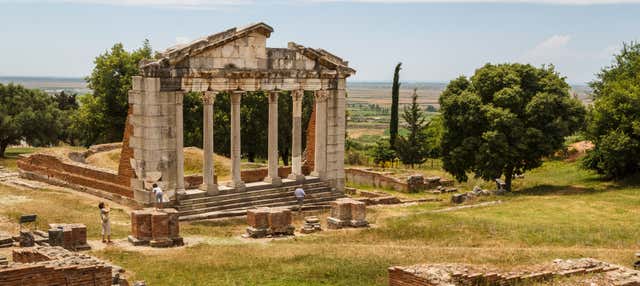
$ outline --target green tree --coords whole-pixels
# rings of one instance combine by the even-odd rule
[[[584,166],[610,178],[620,178],[636,173],[640,170],[640,95],[640,64],[640,43],[624,44],[620,53],[616,55],[612,65],[601,70],[596,80],[590,83],[593,90],[594,102],[592,107],[589,111],[585,136],[595,144],[595,148],[586,155],[583,162]]]
[[[139,74],[139,61],[151,58],[152,50],[148,41],[144,41],[143,46],[131,52],[126,51],[121,43],[115,44],[111,49],[96,57],[94,61],[95,66],[90,76],[86,78],[89,88],[93,89],[93,94],[83,95],[84,99],[81,98],[80,113],[76,118],[86,121],[77,123],[74,127],[79,133],[84,134],[83,141],[84,146],[98,143],[113,142],[122,140],[128,108],[128,92],[131,88],[131,77]]]
[[[203,105],[200,92],[187,92],[183,98],[183,112],[184,142],[184,146],[193,146],[202,148],[203,144]],[[216,105],[218,100],[214,104],[214,112],[218,112],[219,106]],[[217,131],[219,123],[216,121],[214,124],[214,132]],[[216,144],[223,143],[219,140],[214,141],[214,147],[217,147]]]
[[[444,128],[441,115],[438,115],[431,118],[424,131],[425,139],[423,143],[423,147],[426,153],[427,158],[434,159],[440,158],[442,153],[441,143],[444,131]]]
[[[0,157],[4,157],[6,149],[10,144],[16,144],[23,140],[32,145],[37,146],[43,146],[58,143],[58,133],[61,128],[60,123],[58,119],[61,113],[53,97],[39,90],[30,90],[18,85],[9,84],[5,85],[0,84]]]
[[[399,90],[400,88],[399,75],[401,68],[402,63],[398,63],[395,68],[392,89],[392,103],[391,108],[390,131],[390,140],[389,142],[392,149],[396,148],[395,147],[396,141],[398,135],[399,117]]]
[[[387,162],[392,162],[396,157],[394,150],[390,148],[389,142],[383,139],[378,141],[377,140],[375,147],[370,150],[370,155],[373,159],[374,163],[379,166],[384,167]]]
[[[422,164],[426,159],[427,155],[424,146],[426,139],[424,131],[426,119],[423,112],[417,102],[417,89],[414,89],[414,92],[412,96],[412,103],[409,107],[405,106],[403,114],[403,118],[406,123],[406,129],[410,132],[405,136],[399,136],[396,142],[396,152],[398,157],[403,164],[410,165],[412,169],[417,164]]]
[[[289,91],[288,93],[280,93],[278,97],[278,146],[279,154],[285,166],[289,166],[289,158],[291,154],[292,138],[292,113],[293,103],[291,95]]]
[[[564,138],[578,130],[584,120],[585,110],[581,103],[569,95],[569,85],[558,75],[553,66],[544,66],[540,68],[516,63],[494,65],[488,64],[477,70],[470,80],[462,76],[450,82],[440,98],[442,117],[445,130],[442,140],[443,168],[461,181],[467,181],[467,172],[474,172],[476,176],[489,180],[505,175],[506,189],[510,191],[512,176],[540,166],[544,157],[552,154],[563,147]]]
[[[77,135],[75,131],[72,127],[73,123],[73,116],[79,107],[77,99],[77,94],[62,91],[53,95],[54,99],[60,112],[58,119],[61,127],[58,133],[59,140],[65,143],[73,146],[78,144]]]

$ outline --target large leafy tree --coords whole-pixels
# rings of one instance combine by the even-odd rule
[[[393,149],[395,148],[396,140],[398,135],[399,117],[399,90],[400,88],[399,75],[401,68],[402,63],[398,63],[394,70],[394,74],[392,88],[392,102],[391,109],[390,130],[390,134],[389,143],[391,148]]]
[[[399,136],[396,142],[396,152],[399,158],[405,165],[410,165],[412,169],[417,164],[421,164],[426,160],[427,156],[426,150],[424,144],[426,140],[425,132],[426,120],[424,113],[421,109],[417,102],[417,89],[414,89],[414,92],[412,96],[412,104],[409,106],[405,106],[403,116],[408,132],[407,136]]]
[[[290,93],[280,93],[278,97],[278,147],[279,155],[282,160],[284,165],[287,166],[289,165],[289,156],[291,155],[292,141],[292,118],[293,104],[292,97]]]
[[[54,94],[54,99],[57,104],[58,109],[60,110],[60,114],[58,119],[61,126],[58,137],[63,142],[70,145],[77,145],[78,141],[77,135],[75,131],[72,127],[73,123],[73,116],[79,107],[77,99],[77,94],[63,91],[59,93]]]
[[[89,145],[98,143],[113,142],[122,140],[128,108],[128,92],[131,88],[131,80],[132,76],[139,74],[139,62],[144,59],[149,59],[152,55],[152,50],[149,42],[145,41],[142,47],[131,52],[126,51],[121,43],[115,44],[111,49],[96,57],[94,61],[95,66],[90,76],[86,78],[89,87],[93,90],[92,94],[83,95],[80,99],[80,110],[76,116],[74,128],[83,135],[83,145]]]
[[[597,79],[589,84],[593,88],[594,103],[588,114],[586,137],[595,144],[595,148],[586,155],[583,162],[586,167],[594,170],[610,178],[619,178],[636,173],[640,170],[640,43],[624,44],[620,53],[616,55],[613,64],[609,67],[605,68],[597,75]]]
[[[61,128],[59,118],[61,113],[54,98],[39,90],[30,90],[18,85],[9,84],[5,85],[0,84],[0,157],[4,157],[6,149],[10,144],[16,144],[23,140],[32,145],[37,146],[42,146],[57,143],[58,139],[58,133]]]
[[[516,63],[517,64],[488,64],[477,70],[471,78],[460,77],[450,82],[440,98],[444,132],[442,140],[443,168],[461,181],[467,181],[467,172],[473,172],[478,177],[488,180],[504,176],[507,190],[511,191],[511,181],[514,174],[519,174],[540,166],[543,158],[563,147],[564,137],[573,133],[581,127],[585,113],[583,105],[569,95],[569,86],[561,76],[555,71],[553,66],[544,66],[540,68]]]

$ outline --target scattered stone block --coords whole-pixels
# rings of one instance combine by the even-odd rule
[[[60,246],[68,250],[73,250],[77,251],[84,250],[88,250],[91,248],[87,243],[87,232],[85,224],[61,224],[53,223],[49,225],[49,229],[47,235],[48,244],[51,246]]]
[[[292,213],[290,209],[284,208],[260,208],[247,211],[247,220],[248,226],[246,230],[248,237],[254,238],[258,238],[276,235],[293,235],[295,229],[292,225]]]
[[[307,234],[319,231],[323,231],[322,230],[319,217],[313,216],[308,216],[310,217],[305,217],[305,222],[301,230],[301,232]]]
[[[28,231],[20,231],[19,242],[20,247],[33,247],[35,244],[35,239],[32,232]]]
[[[0,235],[0,248],[10,247],[13,246],[13,238],[9,236]]]
[[[327,218],[328,228],[331,229],[339,229],[345,227],[363,227],[368,226],[368,222],[366,220],[366,204],[357,200],[346,198],[344,199],[339,199],[331,203],[331,215]]]
[[[131,213],[131,217],[132,233],[133,236],[140,240],[151,240],[152,236],[152,228],[151,219],[152,213],[147,210],[136,210]]]
[[[180,246],[184,245],[184,241],[179,232],[179,214],[177,210],[169,208],[158,210],[153,210],[149,209],[132,211],[131,215],[132,233],[128,237],[128,241],[135,246],[148,245],[152,247],[165,247]]]

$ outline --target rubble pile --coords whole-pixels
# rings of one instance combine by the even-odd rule
[[[603,280],[607,281],[607,285],[640,285],[640,271],[633,270],[620,266],[589,258],[583,258],[574,260],[567,260],[557,259],[548,264],[534,266],[529,269],[506,272],[491,268],[457,264],[422,264],[405,267],[396,266],[389,268],[389,286],[423,285],[434,286],[479,285],[495,286],[506,285],[520,285],[538,282],[549,282],[561,278],[590,274],[595,275],[602,275]]]
[[[5,263],[6,266],[0,268],[0,286],[19,285],[63,285],[76,286],[85,285],[108,286],[115,284],[118,285],[128,285],[122,268],[109,264],[97,258],[84,254],[72,252],[59,246],[55,247],[45,246],[38,246],[31,248],[17,249],[13,250],[13,263]]]
[[[305,222],[301,230],[302,233],[307,234],[319,231],[323,231],[322,230],[319,217],[313,216],[308,216],[310,217],[305,217]]]

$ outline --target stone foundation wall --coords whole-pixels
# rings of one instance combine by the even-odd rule
[[[0,286],[28,285],[33,286],[63,285],[70,286],[92,285],[95,286],[108,286],[112,285],[112,267],[99,260],[89,256],[69,252],[61,248],[51,247],[39,248],[18,249],[13,251],[13,263],[5,268],[0,268]]]
[[[57,157],[51,155],[39,154],[34,154],[18,160],[17,164],[21,171],[32,173],[39,175],[41,179],[47,179],[53,181],[62,181],[71,184],[91,188],[126,197],[132,197],[132,192],[129,184],[130,178],[121,176],[109,170],[101,169],[84,164],[64,161]]]
[[[360,169],[350,168],[346,168],[345,173],[346,181],[361,185],[373,186],[375,187],[391,189],[398,191],[407,192],[409,191],[409,185],[405,182],[399,180],[385,175],[381,173]]]

